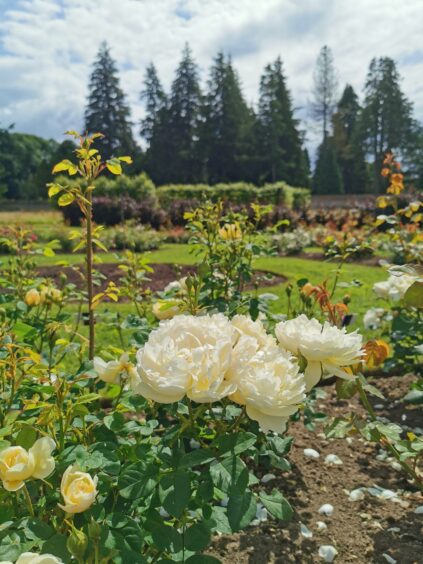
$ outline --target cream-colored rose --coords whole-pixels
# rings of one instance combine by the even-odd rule
[[[105,361],[99,357],[95,357],[93,360],[94,368],[98,375],[99,379],[107,383],[116,384],[120,383],[121,377],[130,377],[136,367],[129,361],[129,357],[127,354],[123,354],[118,361]]]
[[[88,509],[93,503],[97,494],[97,476],[93,479],[88,473],[80,471],[77,466],[69,466],[63,475],[61,483],[61,493],[64,500],[64,505],[58,505],[62,510],[71,514],[80,513]]]
[[[172,318],[180,313],[180,310],[177,303],[173,300],[159,300],[154,303],[152,307],[152,311],[157,320],[167,320]]]
[[[390,275],[386,281],[379,282],[374,284],[373,289],[377,296],[388,300],[397,301],[401,300],[408,289],[417,279],[416,277],[406,274],[398,275]]]
[[[197,402],[214,402],[235,391],[235,386],[227,381],[225,376],[231,362],[231,355],[235,332],[229,320],[222,314],[197,317],[186,315],[178,316],[171,320],[161,322],[158,328],[151,333],[147,342],[137,353],[138,371],[141,380],[134,390],[147,398],[162,403],[171,403],[181,400],[185,395]]]
[[[37,289],[31,289],[26,292],[24,300],[26,304],[30,307],[38,306],[40,304],[41,298],[40,294]]]
[[[39,555],[35,553],[31,552],[25,552],[20,556],[16,562],[16,564],[63,564],[63,561],[59,558],[50,554],[41,554]]]
[[[318,383],[322,375],[331,376],[347,377],[347,373],[342,369],[360,362],[363,354],[362,347],[362,336],[355,331],[348,334],[345,328],[340,329],[326,322],[322,325],[317,319],[308,319],[303,313],[297,318],[278,323],[275,329],[276,336],[281,346],[296,356],[302,355],[307,361],[307,366],[304,373],[308,390]]]
[[[55,466],[55,462],[51,454],[55,447],[54,441],[47,436],[37,440],[32,447],[28,451],[22,447],[18,446],[8,447],[0,452],[0,479],[2,480],[4,488],[9,491],[16,491],[24,486],[24,481],[30,478],[44,479],[51,474]]]
[[[300,403],[305,399],[305,383],[303,374],[299,373],[299,368],[293,357],[286,352],[281,350],[274,338],[266,333],[265,329],[260,321],[252,321],[246,316],[237,316],[232,320],[238,332],[238,339],[233,351],[229,379],[236,385],[237,389],[230,397],[235,402],[246,406],[247,415],[258,422],[263,431],[271,430],[281,433],[285,430],[288,417],[296,412]]]

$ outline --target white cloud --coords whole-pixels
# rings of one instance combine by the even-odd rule
[[[145,66],[154,60],[165,87],[169,87],[184,44],[189,41],[200,68],[202,80],[206,80],[212,58],[220,48],[232,52],[234,64],[240,73],[247,101],[256,102],[259,79],[264,65],[281,55],[294,101],[310,139],[314,139],[306,109],[312,85],[312,72],[319,49],[325,43],[332,48],[342,87],[348,81],[361,94],[369,61],[374,56],[392,56],[399,64],[405,93],[415,104],[416,116],[423,120],[423,94],[419,85],[423,70],[423,43],[421,37],[421,23],[423,19],[423,1],[409,0],[401,5],[395,0],[324,0],[97,0],[93,2],[85,0],[0,0],[0,85],[0,126],[15,122],[17,130],[59,138],[67,128],[81,128],[91,65],[101,41],[107,39],[119,67],[122,85],[128,96],[134,121],[138,121],[143,112],[139,97]]]

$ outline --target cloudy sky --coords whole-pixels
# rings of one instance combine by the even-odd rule
[[[256,103],[259,78],[265,64],[281,55],[298,115],[308,133],[309,142],[313,140],[312,125],[308,117],[307,104],[310,99],[313,68],[319,50],[325,43],[332,48],[339,75],[340,86],[349,81],[361,95],[369,60],[374,56],[390,56],[398,62],[406,95],[415,103],[415,116],[423,122],[423,33],[423,0],[232,0],[0,0],[0,128],[15,122],[15,130],[60,139],[65,129],[82,127],[88,79],[92,62],[102,40],[107,40],[120,71],[121,82],[132,108],[132,117],[135,122],[141,118],[143,110],[139,97],[145,67],[151,60],[155,63],[165,87],[169,87],[184,44],[188,40],[200,69],[202,81],[206,80],[211,59],[219,49],[230,53],[239,72],[247,101]]]

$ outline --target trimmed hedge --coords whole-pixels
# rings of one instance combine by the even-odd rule
[[[227,201],[236,204],[247,204],[255,202],[263,204],[284,205],[291,208],[300,209],[308,206],[311,199],[311,195],[309,189],[292,187],[283,182],[278,182],[260,187],[247,183],[239,182],[227,184],[222,183],[211,186],[204,184],[187,185],[183,184],[178,184],[164,185],[157,188],[156,191],[159,202],[162,207],[167,207],[173,202],[177,200],[196,200],[201,201],[207,199],[214,201],[221,200]]]

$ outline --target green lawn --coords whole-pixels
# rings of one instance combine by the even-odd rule
[[[358,316],[357,322],[354,326],[362,329],[361,320],[362,316],[367,309],[375,305],[375,296],[372,290],[373,284],[386,278],[386,273],[382,268],[352,264],[345,264],[341,272],[340,281],[341,285],[334,296],[340,300],[345,293],[351,294],[350,311]],[[255,261],[255,268],[284,276],[291,282],[295,284],[298,279],[306,278],[313,284],[320,284],[326,279],[332,280],[336,268],[336,264],[326,261],[320,261],[288,257],[266,257]],[[146,253],[151,263],[195,264],[195,258],[189,251],[188,245],[178,244],[170,244],[162,247],[158,250]],[[274,313],[285,313],[287,305],[287,299],[285,291],[286,283],[270,287],[266,287],[259,291],[263,293],[274,293],[279,298],[271,305]],[[129,303],[112,304],[108,303],[99,307],[98,314],[102,317],[107,316],[107,312],[114,313],[119,312],[124,316],[133,309]],[[65,259],[69,262],[77,263],[83,261],[83,255],[58,255],[54,257],[40,257],[39,264],[54,264]],[[118,335],[111,335],[108,324],[98,324],[98,344],[105,344],[111,341],[116,342]],[[118,256],[114,253],[100,254],[102,262],[116,262]],[[342,287],[342,284],[351,284],[353,280],[358,281],[363,285],[351,287]]]

